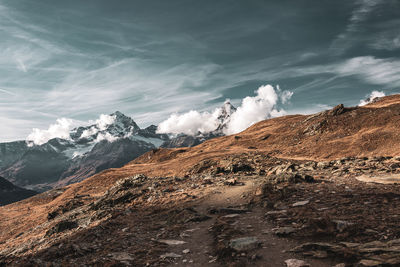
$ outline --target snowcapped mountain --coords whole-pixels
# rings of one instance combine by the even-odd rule
[[[104,169],[120,167],[146,152],[161,146],[161,144],[169,139],[168,134],[156,134],[157,127],[153,125],[141,130],[133,119],[117,111],[109,115],[102,115],[102,118],[91,125],[79,127],[72,129],[67,139],[57,138],[50,139],[45,143],[39,145],[31,141],[22,141],[0,144],[0,175],[17,185],[36,190],[43,191],[58,186],[80,181]]]
[[[88,143],[94,141],[100,141],[105,139],[110,141],[114,141],[118,138],[127,137],[136,134],[140,130],[139,126],[135,123],[133,119],[124,115],[118,111],[114,113],[109,115],[102,115],[100,122],[89,126],[76,128],[71,131],[70,136],[71,140],[77,143]]]

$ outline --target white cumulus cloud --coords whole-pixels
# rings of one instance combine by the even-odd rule
[[[258,88],[256,92],[256,96],[249,96],[243,99],[241,104],[233,114],[230,117],[226,125],[224,132],[226,134],[234,134],[244,130],[255,123],[268,118],[279,116],[285,114],[285,110],[278,110],[277,107],[278,103],[287,103],[294,93],[287,91],[281,91],[278,85],[276,90],[270,85],[265,85]],[[158,132],[163,133],[195,135],[199,132],[206,133],[216,130],[220,122],[218,119],[221,109],[217,109],[213,112],[200,112],[192,110],[183,114],[173,114],[166,120],[160,123],[158,127]]]
[[[385,95],[385,93],[381,91],[373,91],[368,95],[367,94],[366,99],[361,100],[358,106],[363,106],[368,104],[372,102],[377,98],[384,97]]]
[[[84,130],[81,135],[80,138],[86,138],[94,135],[100,131],[104,131],[107,127],[109,125],[114,123],[116,118],[116,116],[112,115],[101,114],[99,118],[95,121],[89,121],[89,124],[95,124],[87,130]],[[106,139],[108,138],[104,138],[101,140]]]
[[[116,116],[114,115],[101,114],[99,118],[95,122],[100,131],[105,130],[107,126],[114,123],[116,119]]]
[[[100,142],[104,140],[106,140],[111,143],[115,141],[119,138],[110,134],[111,133],[105,132],[107,133],[100,133],[98,134],[96,139],[95,142]]]
[[[56,120],[56,123],[50,125],[48,129],[42,129],[34,128],[25,140],[31,145],[41,145],[45,143],[54,138],[59,138],[69,140],[71,130],[76,127],[82,125],[82,123],[73,120],[68,118],[60,118]],[[88,137],[96,134],[101,131],[104,131],[107,127],[109,125],[115,122],[116,116],[102,114],[97,120],[93,121],[91,120],[83,124],[83,125],[94,125],[83,132],[80,138]],[[104,134],[99,134],[95,141],[98,142],[103,140],[107,140],[111,142],[115,141],[117,138],[112,136],[108,133]]]
[[[189,135],[195,135],[199,132],[205,133],[210,132],[214,130],[218,127],[218,115],[220,111],[216,110],[212,113],[206,112],[200,112],[192,110],[188,112],[180,115],[178,114],[173,114],[166,120],[160,123],[158,127],[158,133],[167,133],[178,134],[183,133]]]
[[[28,135],[27,140],[27,141],[31,143],[32,142],[37,145],[41,145],[45,143],[51,139],[56,138],[69,139],[70,137],[70,131],[74,126],[74,121],[71,119],[65,118],[61,118],[57,120],[55,124],[51,124],[47,130],[43,130],[36,128],[33,129],[32,133]]]
[[[257,95],[253,97],[248,96],[242,100],[242,104],[238,107],[236,112],[232,114],[232,115],[225,131],[226,134],[234,134],[242,131],[254,124],[262,120],[273,117],[279,116],[284,114],[284,110],[278,111],[276,108],[276,106],[280,97],[275,89],[270,85],[266,85],[258,88],[256,92]],[[285,91],[280,94],[285,95],[281,100],[288,101],[291,96],[291,93],[285,93]]]

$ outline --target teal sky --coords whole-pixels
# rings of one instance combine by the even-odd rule
[[[58,118],[63,117],[84,121],[97,118],[100,113],[108,114],[118,110],[133,117],[141,127],[158,123],[174,112],[185,112],[191,109],[208,110],[220,105],[227,97],[237,104],[245,96],[252,95],[259,86],[265,84],[279,85],[283,89],[295,92],[290,102],[285,108],[289,113],[310,112],[340,103],[355,105],[374,89],[390,94],[400,92],[400,0],[364,0],[356,1],[340,0],[300,1],[276,0],[267,1],[239,0],[152,0],[146,1],[124,0],[67,0],[0,0],[0,141],[24,139],[34,127],[46,128]]]

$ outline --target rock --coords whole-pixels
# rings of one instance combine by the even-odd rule
[[[317,164],[317,168],[324,169],[329,167],[330,163],[328,162],[318,162]]]
[[[393,163],[389,165],[389,168],[392,169],[396,169],[400,168],[400,164],[398,163]]]
[[[364,260],[361,260],[358,264],[358,266],[363,267],[374,267],[383,266],[382,262],[373,260],[362,259]]]
[[[238,238],[230,240],[229,244],[229,248],[230,247],[235,250],[240,252],[243,251],[248,251],[254,249],[258,247],[260,243],[256,237],[241,237],[243,238]]]
[[[355,177],[358,181],[368,183],[387,184],[398,184],[400,183],[400,179],[398,175],[392,175],[388,174],[390,175],[376,175],[378,176],[363,175],[356,177]]]
[[[115,252],[117,253],[113,253],[109,255],[114,259],[118,261],[133,261],[134,259],[131,255],[125,252]]]
[[[217,261],[217,259],[219,258],[216,257],[212,258],[210,261],[209,259],[209,263],[213,263]]]
[[[160,240],[157,242],[165,244],[172,246],[179,245],[187,244],[186,243],[185,241],[177,240]]]
[[[355,243],[343,242],[334,244],[326,243],[307,243],[293,249],[292,252],[300,252],[306,256],[311,255],[315,251],[326,251],[330,255],[342,257],[344,254],[347,257],[361,258],[362,260],[355,266],[400,266],[400,238],[386,242],[378,241],[374,241],[366,243]]]
[[[337,264],[334,266],[332,267],[346,267],[346,264],[344,263],[339,263],[341,264]]]
[[[190,218],[185,221],[186,222],[201,222],[211,219],[211,217],[203,214],[196,214],[194,215]]]
[[[211,214],[240,214],[245,213],[251,211],[248,209],[244,209],[226,208],[221,208],[217,209],[213,208],[208,211]]]
[[[208,185],[213,184],[213,180],[211,178],[207,178],[203,180],[202,184],[204,185]]]
[[[297,231],[295,228],[291,227],[278,227],[280,228],[276,228],[272,229],[273,233],[279,236],[281,236],[288,235]]]
[[[336,228],[339,232],[343,232],[344,231],[350,226],[354,225],[354,223],[346,222],[348,221],[338,220],[332,220],[332,222],[334,222],[336,226]]]
[[[293,207],[297,207],[306,205],[311,201],[307,200],[304,200],[306,201],[301,201],[297,202],[292,205]]]
[[[180,258],[183,256],[175,253],[167,253],[162,255],[161,254],[160,258]]]
[[[189,249],[186,249],[182,251],[183,254],[187,254],[191,252],[190,251]]]
[[[332,116],[337,116],[344,113],[346,111],[344,105],[342,104],[340,104],[336,106],[327,113]]]
[[[49,221],[53,219],[59,215],[57,211],[52,211],[54,212],[49,212],[47,218]]]
[[[293,259],[289,259],[285,261],[287,267],[309,267],[310,265],[304,261],[303,260]]]
[[[300,183],[305,182],[310,183],[314,182],[314,177],[309,175],[295,172],[281,172],[283,173],[268,175],[268,177],[269,183],[273,184],[288,183]]]
[[[53,227],[46,232],[46,236],[50,236],[54,234],[77,228],[79,226],[77,222],[73,221],[69,221],[67,220],[65,221],[61,221],[58,223]]]
[[[328,253],[327,252],[322,250],[323,251],[319,250],[314,250],[316,251],[310,251],[306,253],[304,253],[304,255],[314,257],[312,258],[316,258],[323,259],[328,257]]]
[[[270,211],[266,213],[266,216],[270,216],[277,215],[286,214],[287,212],[287,210],[278,210],[276,211]]]
[[[238,214],[229,214],[227,215],[221,217],[223,218],[235,218],[241,216]]]
[[[242,172],[250,172],[254,171],[254,168],[248,164],[246,163],[240,162],[236,164],[234,164],[231,166],[231,170],[233,173]]]
[[[306,134],[311,136],[322,133],[324,128],[325,128],[328,123],[329,122],[325,119],[322,120],[316,123],[309,125],[305,130],[304,128],[303,134]]]
[[[326,243],[322,242],[318,242],[314,243],[306,243],[296,247],[290,251],[300,253],[305,253],[309,254],[310,251],[314,251],[317,250],[322,251],[326,251],[332,253],[339,253],[343,251],[344,245],[343,246],[335,244]]]
[[[148,177],[142,174],[138,174],[138,175],[126,177],[119,180],[109,189],[105,192],[103,196],[91,204],[91,209],[96,210],[106,209],[121,204],[127,203],[138,197],[142,195],[143,192],[136,189],[144,184],[147,181]]]
[[[289,163],[289,164],[284,165],[280,165],[275,167],[271,170],[271,174],[274,174],[278,176],[281,175],[285,174],[292,173],[295,171],[295,167],[294,165]]]
[[[235,179],[229,179],[225,181],[225,185],[227,185],[232,186],[237,184],[237,180]]]
[[[273,205],[274,209],[281,210],[287,210],[288,207],[282,202],[277,202]]]

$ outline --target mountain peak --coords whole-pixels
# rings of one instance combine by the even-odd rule
[[[93,124],[88,126],[83,126],[76,128],[72,130],[70,135],[72,139],[81,143],[90,142],[94,140],[101,140],[105,139],[110,140],[114,140],[121,137],[128,136],[137,132],[141,129],[139,127],[133,119],[127,116],[119,111],[117,111],[108,115],[101,115],[99,119]]]
[[[225,101],[223,106],[221,108],[221,113],[222,113],[221,115],[229,116],[237,110],[236,107],[234,107],[231,103],[229,99]]]
[[[118,118],[130,118],[124,114],[123,113],[119,111],[115,111],[114,113],[110,114],[110,116],[114,116]]]
[[[226,125],[230,119],[231,115],[238,109],[231,104],[229,99],[224,102],[224,104],[219,109],[219,111],[220,109],[218,118],[219,122],[219,125],[216,131],[219,132],[221,132],[226,126]]]
[[[119,111],[117,111],[109,115],[115,117],[115,121],[111,124],[108,125],[107,129],[112,128],[118,128],[121,130],[138,131],[140,128],[132,118],[127,116],[121,112]]]

